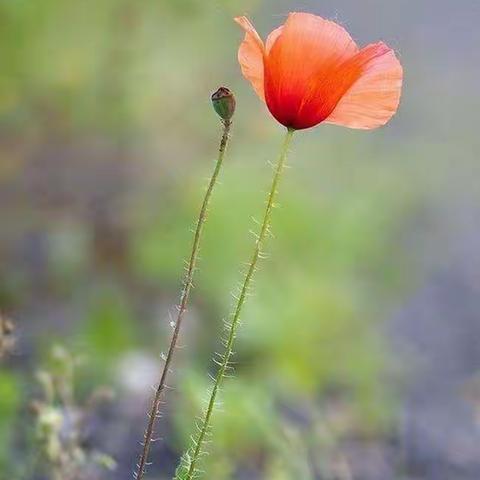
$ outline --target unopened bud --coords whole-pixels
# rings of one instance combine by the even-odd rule
[[[234,95],[228,88],[224,87],[220,87],[211,97],[213,106],[216,112],[222,120],[226,121],[230,121],[234,114],[235,113],[236,103]]]

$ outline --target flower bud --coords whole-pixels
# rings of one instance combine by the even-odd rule
[[[224,87],[220,87],[211,97],[213,106],[217,114],[225,121],[230,121],[234,114],[236,106],[235,98],[232,92],[228,88]]]

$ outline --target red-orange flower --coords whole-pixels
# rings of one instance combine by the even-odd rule
[[[264,100],[273,116],[284,126],[294,129],[306,129],[324,122],[359,129],[373,129],[386,124],[397,111],[400,99],[403,75],[402,67],[391,48],[381,42],[359,48],[344,28],[333,22],[308,13],[291,13],[285,23],[270,34],[265,44],[246,17],[239,17],[234,20],[247,32],[239,50],[238,57],[243,74],[251,83],[258,96]]]

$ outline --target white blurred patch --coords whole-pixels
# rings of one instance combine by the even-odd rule
[[[137,351],[133,351],[124,355],[119,362],[117,371],[118,383],[123,388],[129,393],[143,397],[150,394],[152,386],[154,386],[158,380],[159,370],[161,367],[160,360],[150,355]]]

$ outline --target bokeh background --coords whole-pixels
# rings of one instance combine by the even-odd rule
[[[360,44],[383,39],[398,51],[406,71],[404,94],[399,113],[385,129],[365,133],[326,125],[297,135],[274,218],[275,238],[256,279],[255,294],[249,299],[237,345],[235,377],[224,384],[222,411],[215,416],[214,441],[204,462],[205,478],[255,480],[478,480],[480,476],[480,177],[478,125],[480,70],[478,59],[480,4],[477,0],[368,1],[348,0],[213,0],[0,0],[0,308],[15,324],[15,348],[0,364],[0,479],[23,480],[55,478],[40,454],[38,402],[46,402],[36,372],[54,370],[67,352],[80,358],[74,381],[74,412],[101,386],[113,391],[113,399],[86,413],[79,443],[85,454],[102,451],[116,459],[116,471],[89,472],[85,478],[131,479],[152,391],[168,342],[193,224],[215,157],[221,129],[208,98],[220,84],[235,90],[238,104],[231,146],[206,229],[201,262],[158,434],[148,479],[169,479],[188,441],[215,368],[213,353],[221,348],[218,337],[254,240],[250,232],[260,214],[282,132],[239,73],[235,52],[243,35],[231,20],[234,15],[249,14],[263,36],[282,21],[290,10],[306,10],[340,21]],[[71,428],[66,414],[61,435]],[[65,411],[53,397],[50,408]]]

